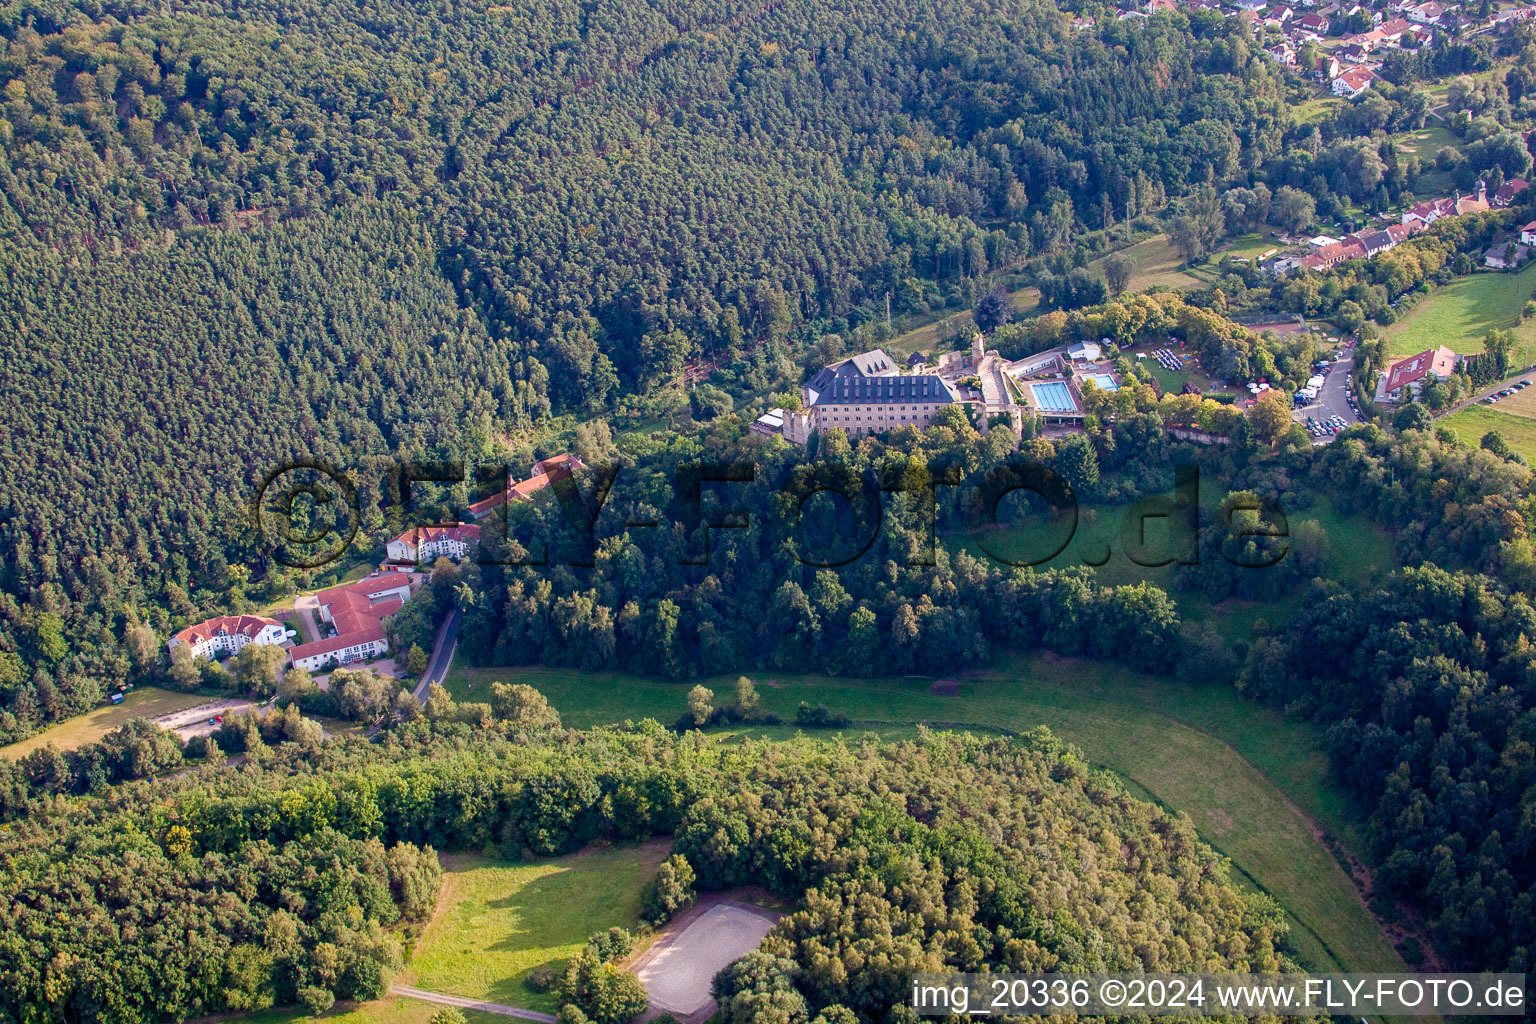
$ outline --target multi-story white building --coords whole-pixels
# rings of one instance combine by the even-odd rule
[[[294,666],[310,671],[326,668],[333,662],[341,665],[385,654],[389,649],[383,623],[386,618],[398,611],[411,596],[414,576],[403,573],[384,573],[322,592],[317,596],[320,620],[334,628],[334,636],[293,648],[290,652]]]
[[[250,642],[260,645],[281,645],[287,638],[287,629],[274,619],[251,615],[236,615],[212,618],[179,631],[168,640],[168,647],[172,653],[180,646],[188,647],[194,658],[211,659],[233,655]]]
[[[396,570],[412,567],[422,563],[430,564],[439,558],[462,560],[472,552],[478,543],[480,527],[474,524],[455,523],[446,525],[415,527],[403,533],[386,544],[387,563],[381,568]]]

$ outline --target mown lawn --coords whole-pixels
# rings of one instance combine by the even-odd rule
[[[134,718],[151,718],[192,707],[214,698],[208,695],[175,692],[148,686],[140,686],[127,696],[122,704],[101,706],[83,715],[56,724],[29,738],[0,748],[0,757],[19,758],[49,743],[64,752],[99,740],[108,733]]]
[[[1513,357],[1515,365],[1527,365],[1536,353],[1536,320],[1516,326],[1521,309],[1536,288],[1536,263],[1517,274],[1477,273],[1458,279],[1433,291],[1386,331],[1390,355],[1405,356],[1443,345],[1462,353],[1482,352],[1484,338],[1489,330],[1515,328],[1519,343]]]
[[[642,890],[670,849],[669,842],[659,841],[624,849],[588,849],[571,856],[529,863],[513,863],[472,856],[444,856],[445,880],[435,916],[422,935],[400,983],[432,991],[552,1012],[556,1009],[553,992],[535,993],[522,982],[530,971],[545,964],[558,968],[576,954],[592,934],[616,925],[634,930],[638,923]]]
[[[1503,411],[1502,406],[1511,399],[1506,399],[1493,408],[1476,403],[1437,422],[1437,426],[1446,426],[1453,430],[1463,442],[1477,445],[1486,433],[1496,429],[1514,450],[1536,465],[1536,421],[1531,415],[1514,411]]]
[[[951,679],[958,692],[940,696],[926,677],[855,680],[814,675],[756,675],[763,707],[791,721],[800,701],[823,705],[854,718],[853,735],[870,723],[962,728],[974,724],[1021,733],[1042,724],[1083,749],[1090,761],[1118,773],[1136,793],[1189,816],[1204,838],[1234,862],[1235,874],[1273,895],[1290,913],[1296,945],[1308,963],[1319,968],[1386,971],[1402,969],[1401,962],[1360,903],[1355,888],[1315,834],[1307,815],[1350,847],[1360,848],[1353,823],[1358,813],[1326,780],[1326,762],[1310,729],[1272,710],[1239,700],[1228,688],[1194,681],[1159,678],[1100,663],[1038,655],[1005,658],[997,668]],[[483,695],[492,680],[525,682],[544,692],[568,725],[579,727],[650,717],[669,722],[683,713],[690,682],[675,683],[614,673],[535,668],[470,668],[456,664],[447,681],[456,697]],[[706,681],[721,702],[729,700],[733,676]],[[731,731],[781,738],[787,729],[748,729]]]

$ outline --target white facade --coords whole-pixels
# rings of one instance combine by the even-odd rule
[[[215,659],[235,654],[248,644],[267,645],[281,645],[287,638],[286,628],[277,621],[256,616],[226,616],[208,620],[178,632],[169,639],[168,648],[173,652],[179,647],[186,646],[194,658]]]

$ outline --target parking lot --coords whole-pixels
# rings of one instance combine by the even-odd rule
[[[1338,358],[1318,372],[1325,378],[1314,402],[1297,408],[1293,413],[1293,418],[1309,431],[1315,445],[1328,444],[1337,433],[1361,420],[1351,392],[1353,361],[1353,346],[1338,349]]]
[[[1508,398],[1515,396],[1530,386],[1536,378],[1526,377],[1508,384],[1498,390],[1477,399],[1477,404],[1488,405],[1496,405]]]

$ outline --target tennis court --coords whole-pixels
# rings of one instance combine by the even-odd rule
[[[1066,383],[1059,381],[1030,384],[1035,404],[1044,413],[1071,413],[1077,411],[1077,406]]]

